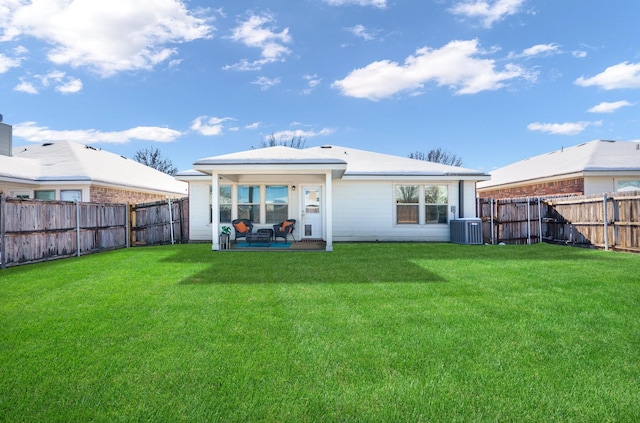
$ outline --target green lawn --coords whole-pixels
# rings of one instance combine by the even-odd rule
[[[546,245],[520,246],[474,246],[408,243],[404,244],[335,244],[335,252],[211,252],[209,244],[136,248],[0,270],[0,421],[15,422],[221,421],[316,422],[520,421],[640,422],[640,255],[625,254]]]

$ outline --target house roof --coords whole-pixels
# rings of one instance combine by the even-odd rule
[[[180,172],[177,176],[186,178],[204,174],[213,167],[221,170],[232,167],[241,167],[258,165],[282,169],[286,166],[298,166],[330,168],[341,177],[347,178],[352,177],[452,177],[471,177],[476,180],[483,180],[488,179],[488,175],[476,170],[413,159],[338,146],[324,145],[324,146],[300,149],[279,146],[257,149],[201,159],[194,163],[195,170]]]
[[[187,195],[188,185],[175,179],[169,175],[122,156],[89,146],[69,141],[52,142],[14,148],[12,157],[0,156],[0,177],[7,179],[19,179],[30,183],[59,182],[100,183],[133,189]]]
[[[404,157],[338,146],[327,145],[308,149],[328,156],[341,159],[347,162],[347,167],[344,177],[371,176],[448,176],[454,177],[471,176],[480,181],[489,178],[483,172],[471,169]]]
[[[478,189],[484,189],[509,184],[526,182],[546,178],[556,178],[576,174],[634,172],[640,171],[640,142],[634,142],[599,140],[595,140],[559,150],[525,159],[490,172],[491,180],[478,183]]]

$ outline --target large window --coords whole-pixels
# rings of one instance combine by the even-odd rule
[[[260,222],[260,205],[261,201],[260,196],[260,186],[255,185],[253,186],[243,185],[238,187],[238,212],[237,214],[239,219],[248,219],[254,222]]]
[[[266,186],[265,191],[266,223],[279,223],[289,218],[288,213],[288,187],[283,185],[276,185],[272,186]]]
[[[448,190],[446,185],[428,185],[424,187],[425,197],[425,223],[429,224],[438,223],[447,223],[448,195]]]
[[[60,197],[61,201],[82,201],[82,191],[80,190],[61,190],[60,193]]]
[[[228,185],[220,185],[219,202],[220,211],[219,209],[220,217],[220,222],[231,222],[232,218],[232,186]]]
[[[398,185],[396,188],[395,198],[396,196],[396,222],[399,224],[415,224],[419,223],[419,186],[415,185]]]
[[[636,190],[640,191],[640,180],[622,180],[618,182],[618,191],[636,191]]]
[[[36,190],[34,193],[34,197],[37,199],[46,200],[55,200],[55,191],[53,190]]]
[[[447,185],[395,185],[396,221],[397,224],[444,224],[448,223],[448,189]]]

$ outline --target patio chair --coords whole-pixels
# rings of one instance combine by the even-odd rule
[[[235,233],[235,238],[236,240],[240,238],[246,238],[247,234],[251,233],[253,229],[253,223],[248,219],[236,219],[232,221],[232,225],[234,229]]]
[[[294,241],[296,241],[293,232],[295,228],[296,219],[289,219],[277,224],[273,225],[274,237],[274,241],[277,241],[277,238],[280,237],[285,239],[285,243],[287,240],[287,235],[291,235]]]

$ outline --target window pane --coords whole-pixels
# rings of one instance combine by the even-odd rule
[[[426,205],[426,223],[429,224],[442,223],[447,224],[447,205]]]
[[[219,199],[219,206],[220,222],[226,223],[231,222],[232,196],[231,193],[232,187],[227,185],[223,185],[219,187],[220,192]]]
[[[53,190],[37,190],[33,193],[36,199],[49,200],[55,200],[55,191]]]
[[[242,204],[244,205],[238,204],[238,219],[248,219],[254,222],[259,222],[260,214],[260,204],[254,205],[250,205]]]
[[[425,188],[425,204],[448,204],[448,190],[446,185],[442,185],[434,186],[427,185]]]
[[[238,203],[243,204],[260,204],[260,186],[238,186]]]
[[[81,191],[79,190],[61,190],[60,193],[60,199],[63,201],[81,201],[81,196],[82,198]]]
[[[289,218],[288,213],[288,205],[274,204],[267,204],[266,209],[266,215],[267,223],[279,223]]]
[[[266,203],[269,204],[275,203],[284,204],[288,204],[288,186],[266,186]]]
[[[407,224],[409,223],[414,224],[418,223],[418,217],[419,205],[397,205],[397,224]]]
[[[403,204],[411,203],[415,203],[415,204],[419,203],[419,187],[414,185],[400,185],[396,187],[396,203],[398,204],[405,203]]]
[[[640,180],[628,180],[624,181],[619,181],[618,184],[618,191],[632,191],[639,190],[640,192]]]

